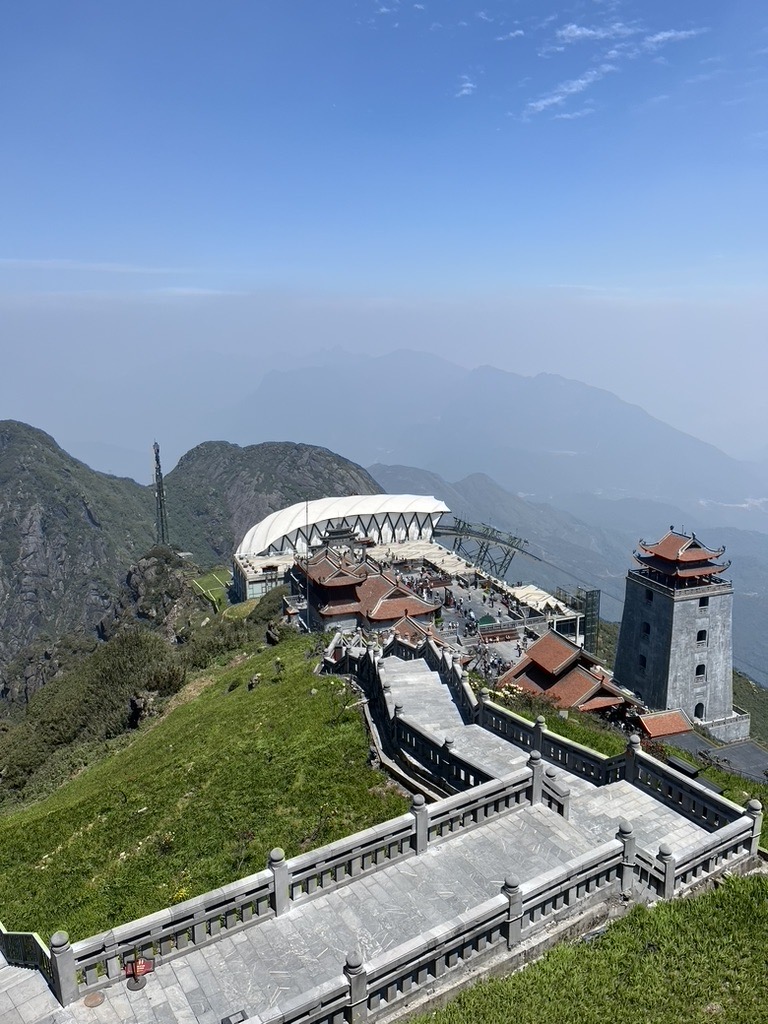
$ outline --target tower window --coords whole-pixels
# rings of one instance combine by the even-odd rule
[[[706,644],[707,640],[707,629],[702,629],[697,632],[697,644]]]
[[[696,677],[704,677],[706,673],[706,667],[703,663],[696,666],[695,673]]]
[[[647,664],[647,659],[645,655],[641,654],[638,661],[639,669],[640,673],[645,673],[646,668]]]
[[[650,636],[651,628],[649,622],[646,621],[642,623],[642,635],[648,637],[646,636]]]
[[[705,711],[703,702],[700,702],[696,704],[694,711],[694,717],[698,719],[703,720]]]
[[[646,602],[651,603],[653,600],[653,592],[650,588],[646,588],[645,593],[645,598]]]
[[[699,598],[699,607],[707,607],[709,604],[709,596],[704,596]]]

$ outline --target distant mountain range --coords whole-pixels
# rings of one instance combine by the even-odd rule
[[[231,438],[290,437],[244,447],[226,441],[209,441],[189,451],[165,478],[172,540],[204,567],[227,561],[249,527],[269,513],[298,501],[336,494],[390,492],[428,493],[444,499],[457,516],[485,522],[528,539],[538,562],[518,554],[511,571],[547,586],[599,586],[605,617],[619,619],[625,576],[637,539],[656,539],[671,525],[697,530],[710,544],[727,544],[737,590],[734,632],[737,662],[749,675],[768,686],[768,641],[764,626],[768,588],[768,516],[762,503],[761,463],[746,465],[664,424],[606,392],[549,374],[530,379],[488,368],[469,371],[426,355],[405,352],[379,359],[334,354],[335,364],[267,374],[247,403],[218,418]],[[0,421],[0,696],[20,693],[25,657],[45,657],[45,641],[75,628],[92,630],[109,605],[125,572],[154,542],[154,488],[94,471],[65,453],[49,435],[24,424]],[[349,458],[372,463],[370,473]],[[307,437],[324,445],[298,443]]]
[[[606,391],[552,374],[527,377],[489,367],[467,370],[424,353],[401,351],[377,358],[336,352],[316,365],[296,365],[266,374],[252,394],[221,417],[227,437],[243,442],[259,437],[309,438],[366,466],[372,463],[420,466],[451,480],[479,472],[487,474],[509,492],[576,511],[583,494],[601,500],[639,499],[675,506],[678,517],[711,525],[768,531],[768,471],[765,464],[739,462],[715,448],[668,425]],[[712,405],[712,416],[724,415],[713,396],[701,396]],[[578,347],[574,346],[574,368],[578,368]]]

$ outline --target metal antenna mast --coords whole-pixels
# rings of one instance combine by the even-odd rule
[[[160,446],[156,440],[153,445],[154,457],[154,476],[156,507],[156,543],[165,546],[169,545],[169,535],[163,478],[160,460]]]

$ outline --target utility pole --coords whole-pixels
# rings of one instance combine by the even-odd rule
[[[160,446],[156,440],[153,445],[154,457],[154,478],[156,505],[156,543],[165,546],[169,546],[169,535],[163,478],[160,460]]]

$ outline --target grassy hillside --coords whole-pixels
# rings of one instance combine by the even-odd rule
[[[768,995],[763,981],[768,940],[768,878],[760,876],[742,879],[732,878],[723,887],[698,898],[657,905],[652,911],[640,905],[596,941],[561,944],[536,963],[507,978],[479,983],[441,1011],[414,1019],[411,1024],[493,1024],[513,1019],[518,1024],[603,1024],[624,1020],[641,1021],[645,1024],[703,1024],[709,1020],[725,1024],[751,1024],[768,1020]]]
[[[313,676],[310,650],[317,638],[294,638],[259,653],[244,649],[195,679],[174,699],[178,705],[161,720],[147,723],[130,742],[125,736],[102,744],[102,759],[42,802],[0,819],[0,903],[4,924],[11,929],[37,930],[46,936],[61,927],[78,939],[264,868],[270,848],[281,845],[290,856],[404,812],[407,803],[382,775],[367,767],[368,739],[356,709],[344,710],[354,700],[338,679]],[[258,672],[262,681],[250,692],[245,684]]]

